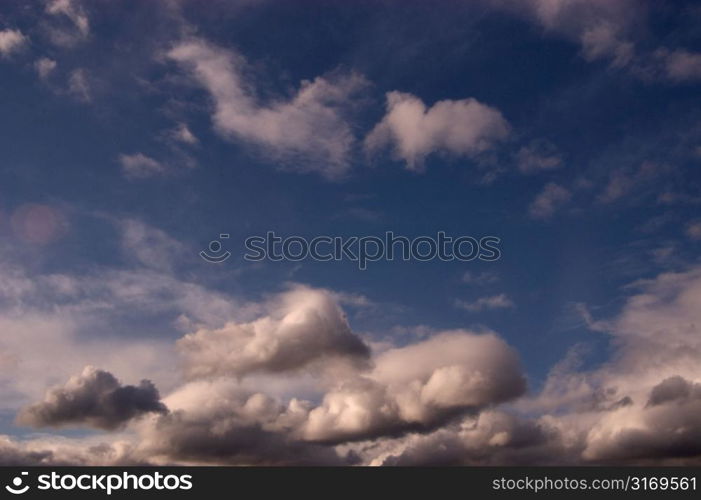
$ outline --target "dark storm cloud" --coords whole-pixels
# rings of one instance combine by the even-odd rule
[[[31,405],[21,410],[17,418],[19,424],[35,427],[87,426],[107,430],[116,430],[133,419],[149,412],[166,413],[167,409],[160,399],[158,391],[150,381],[144,380],[137,386],[123,386],[111,373],[87,366],[80,376],[72,377],[63,387],[54,387],[48,391],[43,401]]]

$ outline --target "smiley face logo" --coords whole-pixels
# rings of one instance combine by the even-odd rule
[[[221,263],[227,260],[231,256],[231,252],[224,250],[222,243],[218,240],[214,240],[209,243],[208,249],[200,252],[200,256],[206,261],[212,263]],[[229,239],[230,235],[224,233],[219,235],[219,239]]]
[[[27,476],[29,472],[21,472],[21,475],[14,477],[10,485],[5,486],[6,490],[12,494],[19,495],[26,493],[29,489],[29,485],[22,486],[23,484],[23,476]]]

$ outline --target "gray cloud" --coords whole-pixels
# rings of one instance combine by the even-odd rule
[[[181,388],[168,398],[168,404],[174,409],[170,414],[158,416],[142,424],[140,454],[144,456],[159,456],[176,463],[191,462],[218,464],[269,465],[340,464],[341,460],[332,448],[306,442],[298,437],[294,431],[308,415],[308,403],[293,399],[286,405],[267,395],[246,390],[232,380],[220,379],[209,382],[202,381],[191,383]]]
[[[655,406],[675,401],[680,403],[688,401],[690,399],[701,399],[701,384],[697,384],[690,382],[679,376],[673,376],[664,380],[652,388],[647,404],[647,406]]]
[[[150,381],[144,380],[137,386],[124,386],[110,373],[87,366],[80,375],[70,379],[65,386],[52,388],[47,393],[43,401],[31,405],[22,409],[18,415],[17,420],[20,424],[35,427],[87,426],[107,430],[114,430],[124,426],[127,422],[144,414],[153,412],[166,414],[167,408],[160,401],[159,393]]]

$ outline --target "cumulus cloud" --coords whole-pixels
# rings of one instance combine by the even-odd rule
[[[124,175],[129,179],[143,179],[157,175],[164,174],[167,170],[165,166],[156,160],[141,153],[136,153],[130,155],[124,154],[120,155],[119,159]]]
[[[472,312],[479,312],[484,310],[505,309],[516,307],[511,299],[506,294],[502,293],[497,295],[481,297],[475,301],[469,302],[471,301],[457,300],[455,303],[457,307]]]
[[[552,216],[558,208],[567,203],[571,198],[571,194],[569,190],[555,183],[550,182],[543,189],[536,197],[529,207],[529,213],[533,218],[542,219],[546,219]]]
[[[167,398],[167,403],[173,412],[142,423],[141,433],[142,441],[139,450],[142,456],[161,457],[168,462],[185,463],[189,462],[217,464],[275,465],[341,464],[341,460],[332,448],[306,442],[295,435],[294,430],[303,423],[307,416],[309,403],[293,399],[286,405],[263,393],[247,390],[231,379],[220,379],[211,381],[199,381],[190,383],[181,388]]]
[[[697,326],[701,320],[698,304],[701,296],[701,270],[698,266],[683,272],[663,273],[654,279],[636,283],[620,313],[610,320],[596,321],[596,330],[610,335],[616,351],[610,360],[589,370],[582,370],[581,360],[587,353],[580,348],[573,349],[567,357],[553,369],[540,393],[517,401],[513,406],[520,411],[511,414],[504,410],[486,411],[426,434],[409,434],[400,438],[367,442],[358,446],[357,452],[366,463],[399,465],[532,464],[697,464],[701,453],[701,424],[698,418],[701,407],[701,369],[698,364],[701,342]]]
[[[325,394],[322,403],[311,411],[303,429],[304,437],[314,441],[336,441],[368,439],[382,435],[394,435],[413,430],[429,430],[445,423],[452,417],[468,411],[476,411],[517,397],[525,391],[525,382],[517,354],[494,334],[476,334],[463,330],[440,333],[425,341],[404,347],[392,349],[375,358],[375,368],[365,376],[345,381]]]
[[[700,320],[701,270],[698,266],[632,284],[620,312],[609,319],[588,318],[588,325],[610,338],[615,351],[610,361],[583,370],[585,350],[577,348],[553,369],[539,394],[525,395],[525,377],[516,352],[493,332],[428,330],[421,340],[405,345],[373,343],[374,354],[350,328],[339,303],[364,303],[366,299],[297,285],[265,301],[241,307],[228,297],[176,279],[164,270],[145,266],[134,272],[102,272],[94,278],[63,275],[29,275],[0,261],[0,330],[10,333],[0,340],[0,401],[6,411],[48,380],[44,374],[48,359],[61,358],[61,370],[89,358],[111,365],[103,370],[90,368],[21,411],[18,421],[35,426],[86,426],[109,430],[126,427],[125,433],[95,442],[68,439],[23,441],[0,436],[0,464],[302,464],[469,465],[615,463],[693,463],[701,454],[701,373],[698,362],[701,354]],[[103,339],[90,345],[72,333],[80,319],[97,311],[102,315],[120,308],[136,315],[145,310],[193,316],[179,345],[191,381],[170,383],[163,401],[150,382],[125,387],[110,374],[133,367],[133,372],[143,372],[143,341],[109,342]],[[138,255],[145,226],[132,222],[120,228],[133,235],[125,249]],[[122,362],[118,371],[104,352],[109,351]],[[173,373],[173,357],[167,357],[166,369]]]
[[[19,30],[7,29],[0,31],[0,56],[7,57],[19,50],[27,43],[26,37]]]
[[[327,359],[362,361],[369,355],[368,347],[351,331],[344,314],[330,293],[305,287],[296,287],[272,301],[267,307],[267,314],[249,323],[228,323],[221,329],[203,328],[182,338],[178,343],[179,350],[185,357],[188,376],[193,377],[204,377],[220,375],[242,376],[257,372],[280,372],[296,370]]]
[[[254,93],[255,84],[246,75],[246,60],[234,51],[220,48],[199,39],[191,39],[177,45],[168,52],[168,57],[190,72],[198,83],[208,91],[214,103],[213,121],[216,129],[223,136],[256,145],[260,150],[298,170],[318,172],[328,178],[339,178],[350,168],[350,155],[355,139],[347,117],[350,98],[366,85],[365,79],[356,74],[337,74],[302,82],[298,91],[288,99],[281,98],[263,104]]]
[[[166,407],[161,403],[158,391],[150,381],[142,380],[138,386],[123,386],[111,373],[91,367],[86,367],[80,375],[73,377],[63,386],[50,389],[43,400],[22,409],[17,418],[19,424],[35,427],[46,427],[85,426],[108,430],[120,428],[133,419],[150,412],[163,413],[167,412]]]
[[[537,464],[561,465],[572,462],[568,457],[560,442],[560,435],[556,429],[544,422],[522,418],[501,411],[489,410],[475,417],[468,417],[456,423],[427,434],[414,434],[398,439],[382,441],[359,448],[357,452],[369,465],[416,466],[496,465]]]
[[[536,403],[558,411],[539,418],[560,429],[563,442],[567,435],[571,452],[581,461],[592,462],[613,461],[622,462],[694,461],[701,455],[701,428],[697,416],[700,408],[699,385],[701,374],[697,360],[701,352],[701,341],[697,327],[701,319],[697,305],[701,292],[701,269],[696,267],[684,272],[660,274],[657,278],[635,284],[636,293],[628,298],[620,314],[610,321],[597,321],[597,329],[610,334],[617,350],[612,360],[592,371],[582,371],[571,365],[562,367],[552,373],[541,400]]]
[[[498,142],[507,136],[510,128],[500,111],[471,98],[459,100],[445,100],[437,102],[429,108],[422,100],[412,94],[394,91],[387,93],[386,114],[365,139],[365,150],[372,154],[385,147],[389,146],[396,158],[405,162],[409,170],[422,170],[425,157],[433,153],[446,153],[451,155],[472,157],[491,148]]]

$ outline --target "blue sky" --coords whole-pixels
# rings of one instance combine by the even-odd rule
[[[302,286],[331,295],[347,316],[351,330],[377,353],[428,341],[446,331],[494,332],[518,354],[528,386],[521,398],[542,402],[555,366],[577,355],[576,376],[586,372],[596,379],[620,353],[626,313],[647,295],[630,285],[637,282],[661,291],[668,275],[694,288],[701,237],[701,125],[698,114],[701,97],[701,9],[692,2],[497,0],[437,2],[358,1],[120,2],[56,0],[0,6],[0,236],[6,342],[0,338],[0,363],[10,371],[1,381],[0,431],[11,440],[31,439],[39,425],[16,425],[16,412],[91,364],[127,382],[152,379],[163,395],[178,391],[181,381],[168,370],[175,342],[183,336],[265,316],[270,298]],[[269,231],[285,236],[382,236],[387,231],[411,237],[446,234],[500,237],[502,256],[497,262],[374,262],[362,272],[354,262],[245,262],[243,240]],[[54,356],[41,381],[27,383],[37,369],[23,362],[31,349],[8,339],[41,330],[75,354]],[[234,255],[221,265],[204,262],[197,254],[222,232],[232,235],[224,244]],[[326,393],[302,380],[294,390],[260,382],[284,403],[296,389],[317,404]],[[541,405],[511,401],[516,413],[545,413]],[[50,433],[98,439],[58,423]],[[676,374],[693,384],[699,377],[680,370]]]

